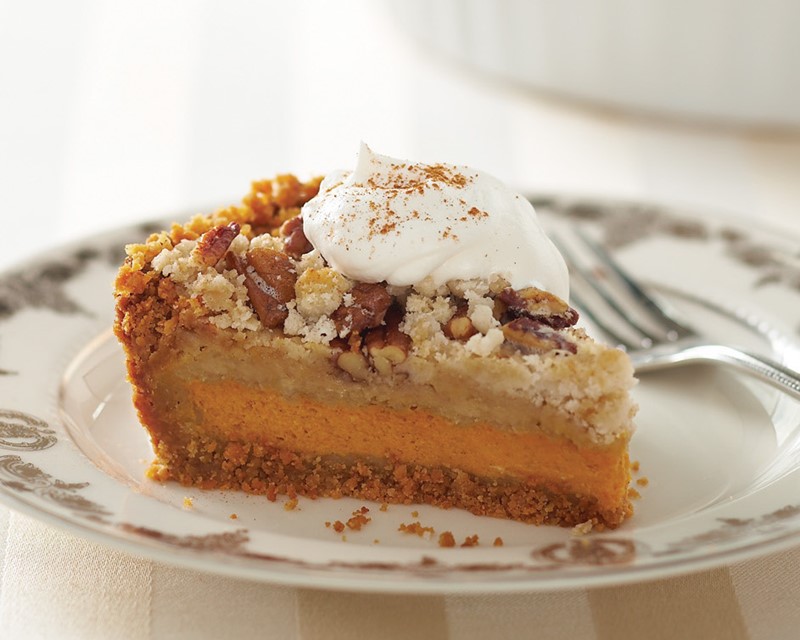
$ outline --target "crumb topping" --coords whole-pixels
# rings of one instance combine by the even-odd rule
[[[409,287],[385,287],[392,301],[405,309],[399,329],[411,338],[413,352],[421,357],[445,357],[461,351],[465,355],[484,357],[497,353],[504,340],[500,321],[495,317],[493,293],[503,281],[498,277],[491,282],[479,280],[453,281],[437,286],[428,280]],[[181,240],[171,248],[164,248],[150,261],[152,269],[186,288],[189,295],[200,303],[211,323],[221,329],[231,329],[242,332],[258,332],[264,329],[251,303],[252,292],[247,287],[248,272],[227,267],[229,262],[222,261],[210,266],[197,254],[198,240]],[[347,338],[352,325],[337,327],[333,317],[338,310],[352,308],[356,303],[352,292],[356,283],[326,265],[317,251],[313,250],[298,259],[288,258],[297,277],[294,286],[294,298],[285,303],[286,315],[282,329],[286,335],[300,337],[303,341],[329,345],[335,338]],[[249,239],[239,234],[231,244],[229,251],[240,259],[253,252],[282,250],[281,239],[266,233]],[[463,343],[454,342],[444,333],[444,327],[455,314],[459,303],[466,308],[465,317],[477,332]]]

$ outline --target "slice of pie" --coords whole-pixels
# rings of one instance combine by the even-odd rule
[[[635,381],[626,354],[595,342],[574,325],[578,314],[565,303],[566,272],[560,257],[541,231],[531,205],[487,175],[462,167],[403,163],[362,150],[356,170],[302,183],[291,175],[255,183],[242,204],[196,218],[130,247],[116,284],[116,333],[124,348],[136,407],[157,455],[150,476],[208,489],[237,489],[263,495],[345,496],[390,503],[423,503],[533,523],[615,527],[631,514],[628,446],[635,406],[628,394]]]

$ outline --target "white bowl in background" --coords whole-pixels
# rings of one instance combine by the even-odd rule
[[[800,2],[793,0],[573,0],[389,0],[385,3],[397,23],[425,44],[477,68],[546,91],[625,110],[717,121],[732,124],[791,128],[800,126]]]

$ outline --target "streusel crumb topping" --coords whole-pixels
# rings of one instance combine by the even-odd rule
[[[497,351],[505,340],[499,320],[494,316],[495,301],[490,294],[505,284],[501,277],[490,282],[480,280],[452,281],[437,287],[427,280],[410,287],[394,287],[389,294],[404,311],[399,329],[411,338],[414,353],[422,357],[449,355],[461,350],[479,356],[488,356]],[[184,286],[191,297],[197,299],[205,309],[209,321],[217,327],[256,332],[265,329],[249,304],[246,275],[220,265],[208,267],[198,255],[196,240],[183,240],[171,248],[165,248],[152,259],[151,267],[162,275]],[[351,329],[344,325],[338,328],[331,316],[341,307],[353,307],[354,301],[351,291],[356,283],[327,266],[317,251],[313,250],[298,259],[288,258],[297,277],[294,286],[294,299],[286,303],[287,315],[282,328],[286,335],[301,337],[303,341],[329,344],[334,338],[346,338]],[[235,255],[244,256],[250,251],[263,249],[282,251],[281,239],[265,233],[250,240],[240,234],[232,241],[228,250]],[[443,329],[457,312],[459,301],[466,306],[466,316],[477,332],[462,343],[448,338]]]

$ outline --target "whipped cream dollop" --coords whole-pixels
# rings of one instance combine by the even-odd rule
[[[317,196],[304,205],[302,212],[304,233],[311,243],[334,269],[355,280],[403,286],[416,284],[430,277],[437,286],[452,280],[487,279],[501,275],[516,289],[532,286],[546,290],[564,299],[569,295],[568,272],[563,258],[543,230],[531,203],[490,175],[464,166],[412,163],[376,154],[362,142],[355,170],[335,172],[324,179]]]

